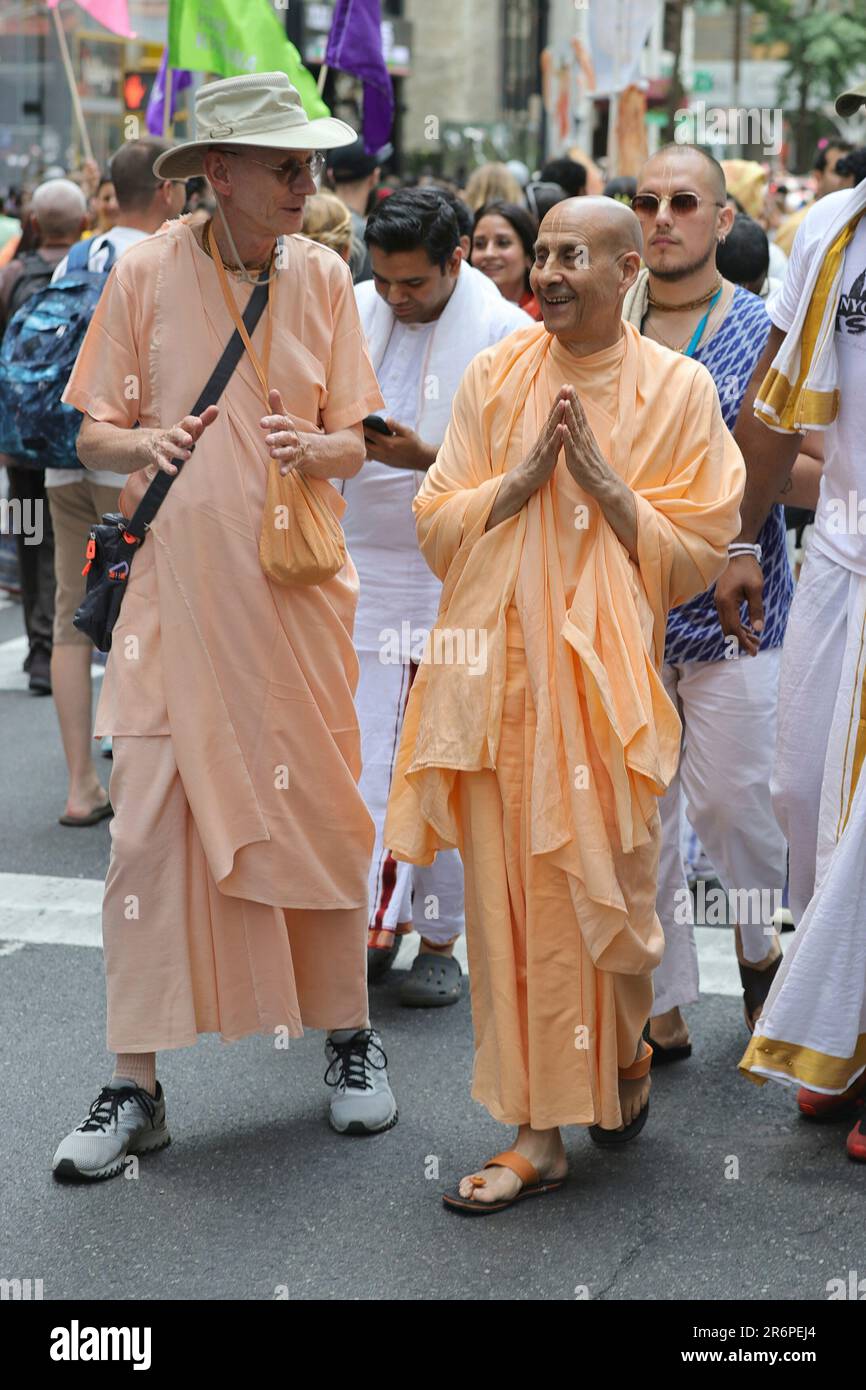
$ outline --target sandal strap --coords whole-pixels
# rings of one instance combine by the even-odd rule
[[[523,1156],[515,1151],[505,1151],[492,1158],[484,1164],[485,1168],[500,1166],[509,1169],[517,1175],[525,1186],[532,1185],[537,1185],[540,1181],[539,1173],[533,1164]]]
[[[647,1051],[629,1067],[618,1069],[620,1080],[635,1080],[643,1078],[651,1069],[653,1053],[652,1047],[644,1038],[643,1043]]]

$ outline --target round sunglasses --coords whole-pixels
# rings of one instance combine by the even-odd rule
[[[696,193],[689,191],[682,191],[666,197],[650,193],[636,194],[631,200],[632,210],[640,217],[655,217],[659,211],[662,204],[667,203],[673,216],[679,217],[693,215],[705,201]],[[726,205],[716,201],[712,205],[720,208]]]

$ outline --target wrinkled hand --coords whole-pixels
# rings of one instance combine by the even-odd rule
[[[554,471],[567,431],[565,420],[565,414],[567,403],[565,396],[566,388],[561,388],[535,444],[521,466],[521,472],[532,492],[546,483]]]
[[[393,433],[388,437],[375,430],[365,429],[364,436],[367,448],[367,458],[375,460],[396,468],[423,471],[430,466],[435,456],[435,450],[423,442],[418,434],[408,427],[389,417],[384,420]]]
[[[763,572],[755,557],[745,554],[731,558],[725,570],[716,582],[715,600],[721,626],[726,636],[733,635],[737,637],[740,648],[753,656],[757,654],[764,625],[763,594]],[[748,618],[747,625],[742,622],[740,612],[743,602],[747,605]]]
[[[283,405],[280,392],[273,388],[269,393],[269,404],[273,413],[262,418],[260,424],[262,429],[268,431],[265,440],[270,456],[280,463],[280,473],[284,476],[292,471],[302,469],[308,457],[308,444],[298,433]]]
[[[594,435],[590,427],[580,399],[572,386],[563,388],[566,402],[565,421],[567,428],[564,443],[566,465],[571,475],[582,489],[592,495],[600,491],[610,482],[613,471],[601,453]]]
[[[153,429],[141,431],[141,445],[145,454],[143,467],[155,464],[158,469],[173,477],[179,470],[172,460],[177,459],[183,462],[188,460],[204,430],[217,419],[219,411],[217,406],[211,405],[199,416],[187,415],[175,426],[165,430]]]

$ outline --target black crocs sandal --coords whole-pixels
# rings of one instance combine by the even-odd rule
[[[463,982],[460,964],[454,957],[430,952],[419,952],[400,990],[400,1003],[405,1006],[423,1008],[447,1006],[458,1002],[463,992]]]
[[[775,977],[784,957],[780,954],[772,965],[763,970],[758,970],[753,967],[738,962],[740,978],[743,986],[743,997],[746,1020],[750,1033],[754,1033],[754,1029]]]

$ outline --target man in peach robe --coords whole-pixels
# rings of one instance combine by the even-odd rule
[[[207,174],[219,204],[209,229],[177,221],[129,251],[106,285],[64,397],[84,413],[78,453],[90,468],[107,459],[133,477],[121,498],[122,506],[158,468],[177,477],[136,555],[113,639],[96,720],[96,735],[114,739],[112,851],[103,910],[109,1049],[117,1054],[114,1077],[54,1157],[58,1177],[99,1178],[119,1173],[126,1152],[143,1153],[168,1143],[163,1092],[155,1076],[155,1053],[192,1044],[201,1032],[218,1032],[226,1041],[265,1031],[280,1047],[307,1027],[326,1029],[331,1124],[346,1133],[389,1128],[397,1119],[378,1036],[369,1027],[366,985],[367,877],[374,827],[358,790],[360,739],[353,698],[359,668],[351,640],[358,585],[352,559],[329,581],[308,585],[278,585],[262,568],[259,555],[268,470],[299,468],[339,516],[345,504],[327,479],[356,473],[365,455],[361,419],[383,405],[356,309],[350,273],[338,255],[300,236],[305,196],[314,191],[319,151],[355,139],[352,129],[331,118],[309,122],[284,73],[207,83],[197,92],[197,129],[247,134],[236,146],[211,137],[169,151],[154,165],[157,179]],[[195,418],[188,413],[230,338],[263,268],[270,270],[269,303],[246,350],[219,401]],[[217,255],[229,278],[222,293]]]
[[[663,940],[654,905],[660,833],[657,803],[676,769],[681,726],[659,676],[668,608],[704,590],[724,567],[744,484],[743,460],[723,423],[715,387],[705,368],[642,337],[620,318],[623,298],[640,270],[641,232],[632,210],[607,199],[581,198],[558,204],[542,221],[531,278],[545,320],[477,356],[461,380],[446,438],[414,502],[421,551],[444,584],[439,616],[409,700],[385,833],[396,858],[427,864],[440,848],[457,845],[464,860],[468,951],[476,1051],[472,1093],[497,1121],[519,1127],[516,1143],[444,1199],[450,1208],[479,1215],[501,1210],[520,1196],[553,1190],[567,1174],[560,1125],[588,1125],[597,1143],[618,1143],[638,1133],[647,1115],[651,1050],[642,1040]]]

